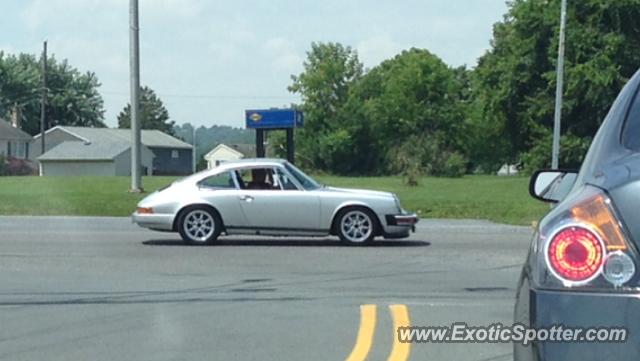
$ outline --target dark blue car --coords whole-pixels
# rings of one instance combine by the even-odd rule
[[[579,172],[551,170],[536,172],[531,181],[530,192],[534,197],[547,202],[558,203],[540,222],[535,234],[520,278],[515,309],[515,321],[536,329],[559,325],[576,328],[624,328],[627,333],[626,342],[537,342],[528,346],[516,344],[514,348],[514,359],[518,361],[537,360],[553,361],[640,360],[640,259],[638,251],[640,235],[640,73],[639,71],[621,91],[598,132]]]

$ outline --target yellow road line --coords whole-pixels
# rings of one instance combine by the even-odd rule
[[[407,305],[390,305],[389,308],[392,315],[393,323],[393,345],[392,350],[388,358],[388,361],[405,361],[409,359],[411,344],[409,343],[403,343],[399,342],[398,331],[398,327],[406,327],[410,326],[410,321]]]
[[[376,305],[361,305],[360,309],[361,315],[360,326],[356,342],[350,355],[345,361],[365,361],[372,346],[376,322]]]

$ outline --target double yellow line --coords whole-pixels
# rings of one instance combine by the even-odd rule
[[[361,315],[360,326],[355,346],[346,361],[365,361],[372,347],[376,324],[377,310],[376,305],[362,305],[360,308]],[[390,305],[389,308],[392,316],[393,324],[393,345],[387,361],[405,361],[409,359],[411,343],[400,343],[397,331],[399,327],[406,327],[410,326],[410,321],[407,305]]]

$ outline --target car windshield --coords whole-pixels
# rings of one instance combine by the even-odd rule
[[[306,190],[314,190],[322,187],[322,185],[318,183],[309,176],[302,171],[296,167],[289,163],[285,163],[285,167],[295,178],[302,186]]]

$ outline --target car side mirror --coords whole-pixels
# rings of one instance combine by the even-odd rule
[[[546,202],[557,203],[566,197],[573,186],[577,178],[578,172],[571,170],[539,170],[534,173],[530,181],[529,191],[531,196],[536,199]]]

